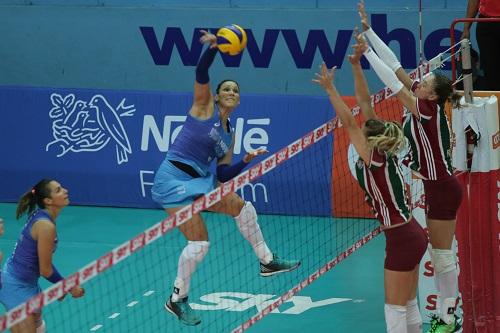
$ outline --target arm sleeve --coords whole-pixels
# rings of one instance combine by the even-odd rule
[[[196,82],[200,83],[201,84],[205,84],[209,82],[209,77],[208,70],[211,65],[213,62],[218,49],[216,48],[211,48],[209,47],[203,54],[198,63],[196,69]]]
[[[385,85],[392,90],[393,93],[397,93],[404,87],[402,82],[398,79],[395,73],[379,58],[371,48],[368,48],[364,53],[364,55],[377,74],[378,76]]]
[[[395,72],[402,67],[399,61],[394,53],[380,38],[373,30],[371,27],[370,29],[365,31],[364,34],[368,39],[378,55],[389,68],[394,72]]]
[[[52,265],[52,270],[53,270],[52,274],[48,277],[45,278],[50,282],[54,283],[54,284],[62,280],[63,280],[63,278],[58,271],[54,265]]]
[[[241,172],[247,165],[242,159],[241,161],[237,163],[232,165],[222,164],[217,166],[217,179],[222,182],[225,182],[233,178]]]

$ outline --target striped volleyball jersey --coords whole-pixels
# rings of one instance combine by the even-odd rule
[[[188,164],[194,168],[199,174],[203,176],[208,172],[210,164],[214,158],[221,158],[228,152],[231,147],[233,138],[233,130],[228,120],[227,132],[222,127],[218,112],[214,112],[213,116],[209,119],[203,120],[198,119],[188,114],[186,121],[170,149],[168,150],[166,159],[178,161]]]
[[[479,2],[479,6],[478,11],[482,17],[500,17],[500,2],[497,0],[481,0]]]
[[[410,219],[410,209],[408,203],[403,176],[396,157],[390,157],[385,154],[380,153],[376,149],[372,150],[369,166],[360,158],[355,166],[357,179],[361,187],[365,193],[365,199],[373,209],[376,217],[384,227],[392,226],[406,222]]]
[[[38,209],[31,214],[23,228],[17,241],[13,252],[6,263],[6,270],[20,280],[30,283],[36,283],[40,276],[39,267],[39,261],[37,243],[31,236],[31,230],[34,223],[40,220],[48,220],[54,222],[48,213],[44,210]],[[54,243],[54,253],[57,247],[58,240],[56,235]]]
[[[452,175],[450,131],[445,113],[437,103],[433,101],[417,98],[417,102],[416,106],[419,115],[417,117],[406,109],[403,122],[404,135],[408,138],[410,146],[410,150],[404,161],[405,165],[411,168],[413,172],[423,179],[430,180],[444,179]],[[419,82],[414,81],[410,90],[415,91]]]

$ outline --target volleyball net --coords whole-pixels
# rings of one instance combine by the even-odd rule
[[[27,315],[42,309],[48,332],[154,332],[163,331],[180,332],[186,329],[176,318],[165,311],[163,305],[170,294],[177,270],[178,256],[187,242],[176,227],[186,222],[195,214],[201,212],[206,223],[211,242],[210,250],[192,277],[189,299],[192,308],[201,312],[202,324],[189,330],[208,332],[242,332],[269,313],[277,312],[280,305],[291,301],[292,296],[320,277],[380,233],[379,224],[364,201],[364,197],[351,171],[358,158],[349,147],[349,139],[337,118],[323,124],[201,198],[90,263],[62,281],[48,288],[32,299],[0,317],[0,332],[26,319]],[[232,192],[238,192],[244,197],[248,191],[271,179],[273,186],[267,188],[268,192],[285,194],[270,214],[258,209],[260,225],[268,246],[281,257],[301,260],[302,264],[297,270],[267,278],[259,276],[259,263],[251,247],[240,234],[232,218],[221,214],[202,212]],[[389,89],[384,88],[372,96],[375,111],[382,119],[400,120],[402,105],[392,97]],[[76,284],[85,286],[86,296],[76,300],[68,296],[62,301],[57,301]],[[411,73],[414,78],[440,66],[440,62],[434,59]],[[327,214],[317,214],[326,206],[333,207]],[[356,115],[361,112],[355,105],[351,111]],[[413,202],[417,202],[420,194],[416,193]],[[298,211],[298,206],[307,208]]]

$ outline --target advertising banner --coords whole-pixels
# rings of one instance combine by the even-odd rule
[[[15,201],[38,180],[44,177],[55,178],[68,188],[73,204],[136,207],[157,207],[149,195],[155,172],[181,128],[192,102],[192,94],[98,90],[33,88],[12,88],[0,88],[0,107],[2,114],[0,125],[2,163],[0,163],[0,174],[3,184],[0,188],[0,201]],[[271,152],[277,151],[333,117],[331,106],[325,97],[244,95],[241,99],[241,104],[230,117],[235,133],[233,162],[237,162],[248,152],[262,147]],[[290,201],[290,193],[295,193],[294,184],[300,183],[303,191],[320,194],[314,204],[297,200],[285,214],[331,215],[330,198],[330,178],[332,137],[319,143],[325,154],[302,154],[283,165],[280,177],[274,177],[272,173],[250,187],[243,189],[245,199],[253,201],[260,212],[279,212],[282,206],[281,202]],[[300,158],[316,160],[300,162]]]

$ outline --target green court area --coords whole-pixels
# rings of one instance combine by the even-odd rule
[[[357,240],[364,231],[376,226],[375,221],[365,220],[271,216],[260,216],[260,223],[269,246],[283,257],[302,259],[302,266],[296,271],[267,278],[260,277],[258,261],[230,218],[215,214],[205,214],[211,245],[209,253],[194,275],[191,286],[190,304],[200,312],[202,323],[195,327],[185,327],[163,309],[163,304],[170,293],[177,266],[177,260],[185,242],[180,232],[174,230],[84,284],[86,295],[83,299],[67,299],[49,305],[43,310],[49,333],[85,332],[229,332],[276,299]],[[250,328],[248,332],[303,332],[307,330],[317,332],[385,332],[383,280],[384,236],[378,236],[283,304],[277,309]],[[55,264],[64,275],[68,275],[105,254],[164,218],[162,210],[155,210],[74,206],[65,208],[57,222],[59,243],[54,259]],[[0,204],[0,216],[4,218],[6,231],[0,243],[5,259],[11,252],[24,221],[15,221],[15,204]],[[42,288],[50,285],[43,279]]]

